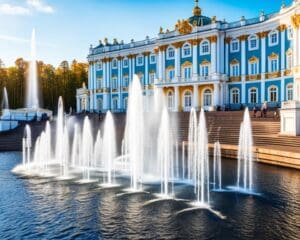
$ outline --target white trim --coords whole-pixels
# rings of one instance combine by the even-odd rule
[[[272,72],[270,73],[274,72],[278,72],[279,70],[279,59],[278,54],[276,59],[270,59],[270,56],[268,59],[268,72]],[[276,60],[277,62],[276,66],[277,64],[277,70],[276,71],[272,71],[272,60]]]
[[[123,61],[123,68],[128,68],[129,66],[129,59],[128,58],[124,58]],[[127,62],[127,65],[124,63]]]
[[[174,60],[175,58],[175,48],[170,46],[167,48],[166,55],[167,55],[166,58],[168,60]],[[169,51],[171,51],[172,50],[174,54],[173,53],[173,57],[170,57],[169,55]]]
[[[240,41],[237,39],[232,39],[230,43],[230,53],[235,53],[240,51]],[[236,50],[233,49],[233,43],[237,43],[237,47],[238,46]]]
[[[206,40],[203,40],[200,44],[200,56],[207,55],[209,55],[211,51],[210,50],[210,42],[209,41],[205,39]],[[207,52],[203,52],[203,45],[206,44],[208,45],[208,51]]]
[[[202,94],[203,97],[202,98],[203,107],[210,107],[214,105],[214,101],[213,90],[211,88],[207,87],[203,89]],[[211,103],[210,105],[205,105],[205,96],[209,94],[208,93],[204,93],[208,90],[210,91]]]
[[[191,44],[187,43],[186,43],[182,46],[182,58],[187,58],[192,56],[192,49]],[[184,53],[185,47],[186,47],[189,46],[190,52],[190,54],[189,55],[185,55]]]
[[[294,88],[293,83],[288,83],[286,86],[286,99],[287,101],[292,100],[293,100],[294,92],[293,94]],[[290,86],[292,90],[292,99],[288,99],[288,92]]]
[[[112,64],[112,69],[117,69],[118,67],[118,60],[114,58],[112,61],[111,66]]]
[[[252,87],[248,89],[248,104],[257,104],[258,102],[258,95],[259,89],[256,87]],[[251,90],[255,90],[256,92],[256,96],[255,103],[252,103],[251,100]]]
[[[268,102],[278,102],[278,98],[279,96],[278,97],[279,92],[278,91],[278,87],[276,85],[272,85],[268,87]],[[270,92],[271,88],[275,88],[276,90],[276,101],[271,101],[271,93]]]
[[[253,34],[249,36],[248,39],[248,50],[251,51],[258,50],[259,48],[259,39],[256,34]],[[256,47],[251,47],[251,41],[254,40],[256,41]]]
[[[287,39],[291,41],[292,39],[293,41],[294,30],[292,26],[289,26],[287,29]]]
[[[278,30],[275,30],[271,31],[268,35],[268,44],[271,48],[271,46],[275,46],[278,45],[279,41],[279,34]],[[278,40],[274,43],[272,43],[272,35],[275,34],[277,35],[276,39]]]
[[[259,61],[255,61],[255,62],[248,61],[248,75],[255,75],[259,74]],[[251,67],[252,64],[256,64],[256,72],[254,73],[251,72],[252,68]]]
[[[151,54],[149,58],[150,60],[149,59],[150,64],[156,64],[156,54]],[[154,57],[155,59],[153,62],[151,58]]]
[[[232,88],[230,90],[230,104],[240,104],[241,102],[241,96],[240,89],[236,87]],[[233,102],[233,91],[236,90],[237,90],[238,96],[238,102],[236,103]]]
[[[136,66],[144,66],[144,56],[142,55],[138,55],[136,58]],[[139,59],[142,59],[141,63],[139,63]]]

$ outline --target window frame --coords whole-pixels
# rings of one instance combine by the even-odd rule
[[[268,88],[268,102],[274,103],[278,102],[278,92],[279,94],[278,89],[278,87],[274,85],[270,86]],[[272,98],[274,97],[273,94],[277,94],[275,95],[276,97],[276,101],[271,101],[273,100]],[[274,92],[272,91],[271,93],[271,89],[273,88],[277,90]]]
[[[207,55],[211,54],[210,53],[210,42],[207,40],[203,40],[200,45],[200,56]],[[205,52],[203,51],[204,45],[207,45],[207,51]]]
[[[259,43],[257,35],[253,34],[255,35],[251,35],[248,39],[248,47],[249,51],[251,51],[258,50],[259,48]],[[252,41],[255,40],[256,44],[256,46],[254,47],[252,47]]]
[[[248,93],[248,103],[251,104],[258,104],[258,88],[256,87],[251,87],[253,88],[249,88]],[[252,99],[253,101],[252,95],[255,94],[255,100],[253,103]],[[255,90],[255,93],[251,91]]]
[[[276,30],[274,30],[270,32],[268,36],[268,41],[269,47],[275,46],[279,44],[279,32]],[[276,35],[276,42],[273,43],[272,40],[273,39],[272,36],[275,35]]]
[[[230,53],[236,53],[240,51],[240,41],[237,39],[233,39],[232,41],[231,39],[230,46]],[[237,49],[233,49],[233,44],[236,43],[237,45]]]
[[[187,43],[185,43],[182,48],[182,58],[187,58],[192,56],[192,51],[191,44]],[[185,50],[188,49],[189,49],[189,54],[185,54]]]
[[[238,88],[232,88],[230,91],[230,103],[233,104],[240,104],[240,89]],[[235,95],[237,96],[237,101],[235,101],[236,99],[236,97],[233,96]],[[236,92],[236,93],[234,92],[235,90]]]
[[[167,50],[167,55],[166,59],[169,60],[174,60],[175,58],[175,48],[173,47],[169,47]],[[170,56],[170,52],[172,51],[173,52],[173,56]]]

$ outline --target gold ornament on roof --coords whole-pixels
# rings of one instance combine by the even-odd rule
[[[291,19],[292,24],[294,28],[298,29],[300,25],[300,14],[296,14],[292,16]]]
[[[196,16],[201,16],[202,9],[201,11],[201,9],[198,5],[198,0],[195,0],[195,6],[193,10],[193,15]]]
[[[160,27],[159,34],[163,34],[164,32],[163,33],[163,29],[164,28]]]
[[[186,34],[188,34],[192,32],[193,28],[189,22],[188,20],[181,20],[183,21],[178,20],[177,24],[175,25],[175,29],[178,30],[179,33],[183,35]]]

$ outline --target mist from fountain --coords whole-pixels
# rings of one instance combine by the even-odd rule
[[[165,107],[162,113],[161,122],[158,135],[157,142],[157,152],[158,162],[160,162],[161,189],[161,195],[165,197],[174,196],[174,188],[173,184],[174,178],[174,146],[172,133],[171,129],[170,124],[169,114],[167,108]],[[169,183],[171,180],[172,185],[170,190]]]
[[[240,128],[239,146],[238,151],[238,156],[237,179],[237,188],[242,190],[243,191],[247,191],[251,192],[253,189],[253,141],[251,121],[249,111],[247,107],[244,114],[244,116],[243,121]]]
[[[126,122],[124,143],[125,149],[125,153],[128,157],[130,164],[131,190],[134,191],[141,191],[142,187],[140,183],[142,182],[143,171],[144,151],[144,104],[141,84],[139,79],[137,75],[135,75],[129,89],[128,105],[127,116]]]
[[[28,80],[26,98],[26,107],[30,109],[37,109],[41,106],[39,106],[38,86],[37,68],[36,55],[36,48],[35,29],[32,30],[31,45],[31,49],[30,58],[31,56],[30,63],[30,67]]]
[[[3,88],[3,92],[2,107],[1,105],[2,109],[2,110],[9,109],[9,104],[8,95],[6,87]]]
[[[221,154],[221,149],[220,142],[215,142],[214,147],[214,151],[213,168],[213,189],[216,190],[221,190],[222,188],[222,171]]]
[[[106,184],[108,185],[112,185],[112,173],[114,172],[115,168],[116,148],[116,142],[115,138],[116,134],[115,132],[114,121],[111,113],[109,110],[106,115],[105,119],[104,128],[104,132],[102,144],[102,158],[101,158],[104,162],[104,167],[107,174]]]

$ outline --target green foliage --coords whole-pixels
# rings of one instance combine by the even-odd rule
[[[88,79],[88,64],[84,63],[79,63],[74,59],[70,67],[68,61],[63,61],[57,69],[50,64],[46,64],[41,61],[37,62],[39,86],[41,95],[40,98],[42,103],[41,107],[55,111],[57,108],[57,103],[59,95],[63,97],[66,111],[68,111],[71,106],[74,110],[76,106],[76,89],[82,86],[83,82],[87,83]],[[0,58],[0,100],[2,99],[3,87],[7,88],[10,106],[12,109],[25,107],[26,80],[28,75],[29,63],[20,58],[15,61],[15,66],[7,68],[5,68],[3,63]]]

